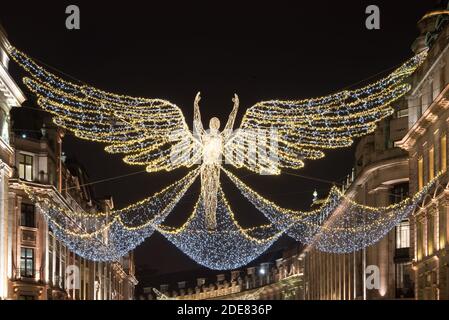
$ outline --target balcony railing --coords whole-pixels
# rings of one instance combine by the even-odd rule
[[[13,268],[13,279],[17,280],[32,281],[34,281],[39,282],[43,280],[37,280],[39,279],[43,279],[43,272],[42,270],[23,268]]]

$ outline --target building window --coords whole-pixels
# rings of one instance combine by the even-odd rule
[[[423,166],[423,159],[421,156],[418,160],[418,191],[419,191],[423,188],[424,184],[424,180],[423,173],[424,173]]]
[[[434,152],[434,148],[433,146],[429,149],[428,154],[429,158],[428,159],[429,163],[428,167],[429,171],[429,181],[433,180],[435,176],[435,161]]]
[[[440,158],[441,164],[441,171],[444,172],[447,170],[447,141],[446,134],[445,134],[441,137],[440,144],[440,148],[441,160]]]
[[[414,298],[414,285],[412,275],[412,266],[410,262],[406,263],[399,263],[395,265],[395,270],[396,294],[396,298]]]
[[[19,178],[23,180],[32,181],[33,179],[33,157],[29,155],[21,154],[19,154]]]
[[[35,221],[35,206],[31,204],[22,203],[21,206],[21,221],[20,219],[21,226],[34,228],[36,226]]]
[[[391,204],[395,204],[400,202],[407,198],[409,194],[409,186],[408,182],[406,183],[402,183],[394,185],[390,193],[390,202]]]
[[[21,256],[20,271],[21,277],[34,277],[34,249],[21,247]]]
[[[400,223],[396,228],[396,249],[410,248],[410,221],[406,220]]]

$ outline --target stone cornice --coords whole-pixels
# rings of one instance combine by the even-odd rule
[[[1,137],[0,138],[0,147],[4,149],[4,150],[8,152],[8,153],[11,157],[14,153],[14,149]]]
[[[389,159],[382,160],[371,164],[365,167],[361,173],[359,174],[351,185],[346,191],[346,195],[349,197],[353,197],[357,189],[357,186],[363,185],[366,181],[370,179],[371,175],[379,170],[383,170],[399,166],[408,166],[408,162],[409,160],[407,156],[400,156],[402,157],[397,157]],[[404,177],[404,181],[408,181],[408,177]],[[383,186],[387,185],[384,182]]]
[[[444,89],[429,107],[422,115],[420,119],[410,128],[408,132],[403,139],[395,143],[395,146],[407,151],[411,151],[415,145],[417,140],[424,135],[429,127],[438,120],[439,115],[443,112],[449,109],[449,84]]]
[[[25,95],[11,77],[5,67],[0,62],[0,92],[5,98],[7,107],[10,108],[15,107],[19,107],[26,99]]]
[[[12,168],[5,162],[0,159],[0,170],[4,170],[8,176],[9,177],[11,177],[13,172]]]

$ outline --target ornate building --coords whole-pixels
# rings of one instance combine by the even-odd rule
[[[64,156],[57,157],[55,150],[61,150],[61,147],[51,147],[61,143],[61,131],[57,129],[43,129],[39,139],[25,134],[16,136],[14,140],[15,158],[14,174],[10,181],[9,205],[10,215],[9,227],[11,231],[8,239],[11,264],[9,288],[9,297],[16,299],[79,299],[83,300],[114,299],[132,299],[134,295],[134,287],[137,283],[134,274],[133,254],[131,253],[118,261],[110,263],[92,262],[78,256],[66,248],[64,244],[56,239],[36,204],[24,192],[23,184],[33,193],[46,197],[70,210],[92,213],[100,211],[105,212],[113,209],[113,199],[109,198],[97,200],[93,197],[91,188],[89,188],[86,174],[79,164],[65,160]],[[69,276],[67,270],[75,270],[77,278],[73,285],[66,283]],[[60,157],[61,165],[56,164]]]
[[[357,202],[373,206],[384,206],[400,201],[407,193],[414,194],[441,171],[445,172],[447,165],[446,151],[447,147],[446,133],[448,114],[444,113],[449,104],[445,100],[446,87],[449,77],[446,52],[449,47],[449,29],[446,16],[437,15],[437,11],[431,11],[420,20],[418,24],[420,35],[412,47],[416,53],[430,47],[429,55],[426,62],[413,76],[411,93],[396,106],[397,112],[393,118],[382,122],[374,134],[361,139],[356,150],[356,161],[355,178],[347,187],[346,194]],[[447,262],[444,258],[447,239],[447,218],[445,200],[447,178],[443,175],[439,181],[439,186],[429,194],[424,202],[410,219],[402,222],[377,244],[359,252],[345,255],[325,254],[314,250],[313,245],[304,249],[305,295],[306,299],[392,299],[404,298],[429,299],[448,298],[446,279],[448,275]],[[378,270],[379,286],[373,288],[366,283],[370,273],[374,269]]]
[[[25,115],[28,119],[32,118],[34,124],[39,123],[40,130],[24,131],[17,135],[10,134],[9,118],[10,110],[13,106],[19,106],[26,100],[7,72],[8,57],[5,52],[7,41],[4,32],[0,27],[0,104],[1,108],[0,167],[0,196],[2,200],[0,210],[0,299],[77,299],[86,300],[133,299],[136,283],[134,261],[132,252],[118,261],[105,263],[89,261],[76,255],[54,236],[38,206],[28,196],[24,189],[25,185],[28,191],[45,197],[69,210],[93,213],[100,211],[106,212],[113,209],[113,198],[95,199],[92,190],[89,186],[86,173],[80,165],[66,160],[62,150],[62,140],[64,132],[48,125],[49,121],[40,117]]]
[[[325,299],[348,300],[352,299],[413,298],[413,286],[411,282],[411,257],[409,253],[409,221],[405,220],[375,245],[360,251],[349,254],[335,254],[323,253],[315,249],[313,244],[306,246],[302,253],[304,261],[304,276],[305,290],[304,295],[306,299]],[[393,147],[393,143],[401,139],[406,132],[407,120],[406,113],[399,107],[394,117],[379,124],[379,128],[373,135],[365,137],[358,143],[356,150],[356,166],[352,175],[342,188],[346,195],[358,203],[376,207],[385,206],[398,202],[408,195],[408,163],[407,154],[401,150]],[[377,266],[380,277],[380,287],[371,289],[365,283],[365,270],[370,266]],[[332,224],[332,218],[324,223]],[[335,211],[344,214],[342,210]]]
[[[346,194],[359,203],[375,206],[384,206],[401,200],[407,193],[414,194],[441,172],[443,173],[438,182],[408,221],[404,221],[375,245],[356,253],[344,255],[323,254],[313,249],[313,245],[307,247],[303,252],[305,261],[304,271],[305,291],[305,299],[393,299],[404,298],[427,299],[449,299],[448,281],[449,277],[447,254],[448,248],[447,181],[447,138],[449,114],[449,85],[448,51],[449,45],[449,33],[448,16],[440,15],[439,10],[429,12],[417,23],[421,34],[412,46],[415,53],[429,48],[429,57],[411,79],[412,89],[408,97],[396,106],[398,111],[392,119],[382,122],[374,135],[363,138],[357,146],[355,178],[347,187]],[[368,285],[367,281],[372,270],[378,270],[379,280],[378,287]]]
[[[419,25],[422,35],[414,45],[414,50],[418,52],[426,47],[430,47],[427,61],[414,76],[412,80],[413,89],[407,102],[409,116],[408,133],[397,145],[408,152],[410,164],[409,168],[410,176],[410,189],[413,193],[419,190],[429,181],[441,173],[437,186],[431,190],[411,218],[411,252],[413,256],[413,264],[416,299],[449,299],[449,261],[448,256],[449,250],[448,193],[447,155],[449,126],[449,31],[448,18],[429,14],[420,21]]]
[[[0,299],[8,297],[8,284],[6,280],[8,273],[8,268],[10,261],[8,261],[8,243],[7,239],[8,231],[8,198],[9,178],[12,173],[12,167],[14,150],[12,148],[9,141],[10,123],[9,117],[10,111],[13,107],[19,107],[25,100],[25,96],[9,74],[8,71],[9,58],[5,48],[9,45],[6,34],[0,24],[0,199],[2,199],[0,205]]]

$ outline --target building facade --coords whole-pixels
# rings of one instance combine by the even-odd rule
[[[449,26],[443,25],[435,16],[426,18],[420,21],[419,25],[422,35],[415,44],[414,48],[417,52],[429,46],[429,54],[426,62],[413,77],[412,81],[413,89],[407,101],[409,117],[408,133],[397,145],[408,152],[410,164],[409,168],[410,182],[410,190],[414,193],[422,189],[424,185],[439,175],[437,185],[428,193],[423,201],[411,217],[411,251],[413,255],[413,264],[416,299],[449,299],[449,255],[448,189],[447,158],[449,123]]]
[[[449,34],[448,17],[428,12],[418,23],[420,35],[412,46],[414,53],[430,50],[426,61],[415,73],[410,81],[412,89],[408,96],[396,105],[397,111],[393,118],[382,122],[374,134],[363,138],[357,146],[355,177],[346,190],[346,195],[360,203],[372,206],[385,206],[399,201],[409,194],[414,194],[419,191],[429,182],[440,174],[437,184],[428,194],[409,219],[402,222],[384,238],[374,245],[358,252],[342,255],[320,253],[309,246],[303,252],[305,261],[304,276],[306,299],[391,299],[412,298],[421,300],[430,299],[449,299],[448,237],[449,233],[448,212],[447,141],[449,114]],[[380,282],[379,288],[370,289],[367,283],[371,265],[379,269]]]
[[[16,136],[13,141],[15,152],[14,174],[10,180],[9,205],[10,214],[9,227],[9,244],[10,266],[9,297],[16,299],[54,299],[111,300],[134,299],[134,287],[137,283],[134,273],[133,252],[115,262],[105,263],[89,261],[76,255],[54,236],[38,206],[29,198],[23,187],[25,183],[28,190],[74,211],[91,213],[98,212],[107,212],[113,209],[113,198],[99,199],[93,198],[92,191],[88,186],[87,176],[79,164],[65,160],[63,155],[60,166],[56,164],[59,159],[54,152],[63,148],[52,146],[61,142],[61,131],[57,129],[52,130],[44,129],[39,139],[24,134]],[[71,271],[75,272],[75,283],[67,283]]]
[[[413,288],[411,271],[411,257],[409,253],[410,244],[409,239],[410,221],[404,220],[386,236],[374,245],[362,250],[347,254],[333,254],[320,252],[314,248],[313,242],[303,250],[304,270],[305,298],[316,300],[386,299],[407,298],[413,298]],[[394,148],[393,144],[404,136],[407,128],[407,117],[403,116],[404,112],[399,105],[396,114],[391,118],[380,123],[378,128],[374,134],[361,139],[356,148],[356,165],[352,174],[342,187],[345,192],[346,196],[358,203],[374,207],[385,206],[401,201],[408,196],[408,161],[407,154],[398,148]],[[380,277],[380,289],[367,289],[365,270],[370,266],[377,266]],[[345,211],[335,210],[343,215]]]
[[[81,166],[75,162],[66,160],[62,151],[63,131],[50,125],[50,119],[41,118],[33,120],[40,123],[41,130],[12,134],[10,127],[10,111],[12,107],[19,106],[24,102],[25,98],[7,72],[8,60],[5,49],[8,44],[4,31],[0,27],[0,104],[1,108],[0,167],[0,196],[2,200],[0,208],[0,299],[44,300],[50,299],[109,300],[128,300],[134,298],[134,288],[137,283],[132,252],[117,261],[107,263],[88,261],[72,252],[54,236],[38,206],[30,199],[25,191],[24,186],[34,194],[46,197],[55,203],[73,211],[90,213],[113,210],[113,198],[96,199],[88,183],[87,175]]]
[[[0,299],[8,297],[8,284],[6,280],[8,275],[8,267],[10,263],[8,260],[8,240],[7,242],[9,216],[8,211],[9,178],[12,174],[12,168],[14,151],[10,144],[9,138],[10,130],[10,112],[12,108],[19,107],[25,100],[25,96],[11,77],[8,72],[9,58],[6,49],[9,45],[6,34],[0,24],[0,146],[0,199],[3,199],[0,203]]]
[[[449,106],[447,93],[449,80],[448,56],[449,42],[449,32],[448,19],[438,15],[433,11],[428,13],[418,23],[420,35],[412,46],[414,53],[429,49],[428,59],[411,78],[412,91],[396,105],[397,112],[392,118],[382,122],[374,134],[361,139],[356,150],[356,162],[355,177],[346,190],[346,195],[360,203],[375,207],[396,203],[409,194],[414,194],[441,172],[443,173],[438,182],[415,212],[376,244],[358,252],[342,255],[320,253],[310,246],[303,251],[305,262],[304,272],[305,276],[306,299],[448,299],[448,262],[447,257],[448,230],[446,197],[447,193],[447,141]],[[378,268],[380,279],[379,288],[370,289],[366,282],[369,275],[370,266]]]

